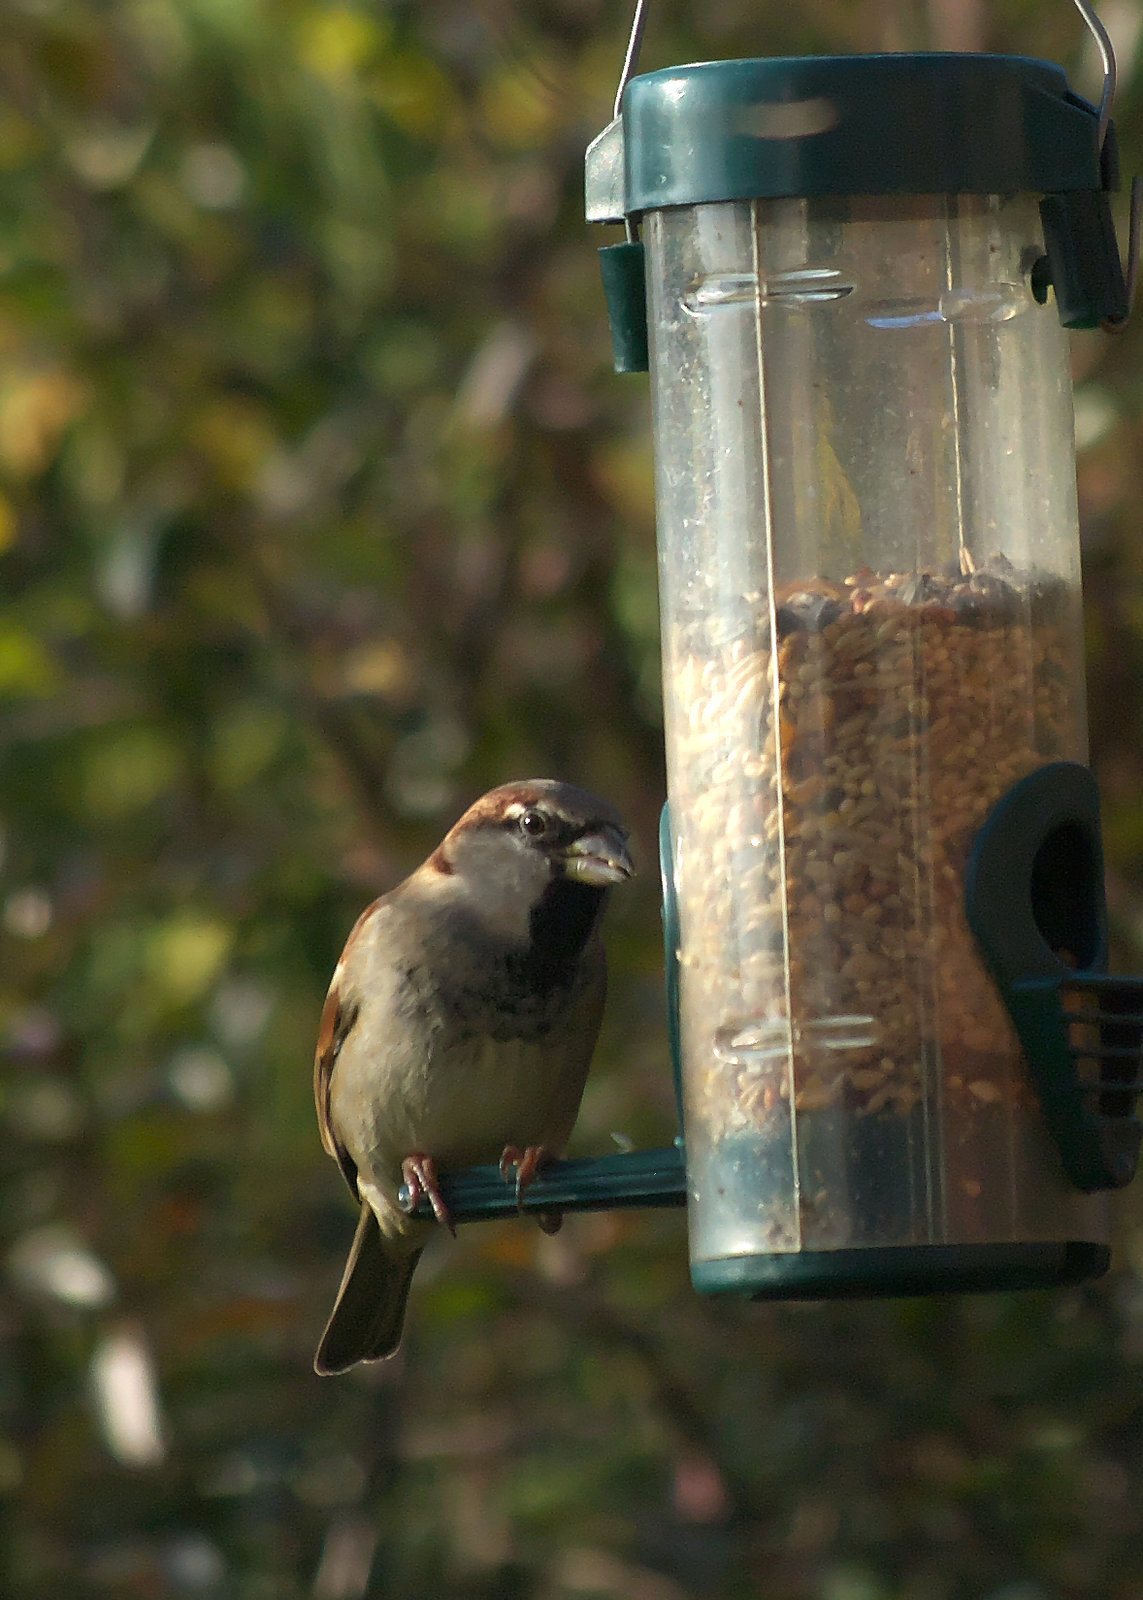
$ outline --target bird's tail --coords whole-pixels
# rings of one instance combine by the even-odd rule
[[[314,1359],[314,1370],[321,1375],[340,1373],[360,1361],[376,1360],[391,1356],[399,1347],[410,1283],[422,1250],[401,1251],[383,1238],[370,1204],[363,1202],[360,1218],[334,1306]]]

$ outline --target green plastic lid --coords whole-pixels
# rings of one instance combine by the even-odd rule
[[[1070,92],[1063,69],[1051,63],[1017,56],[930,53],[737,60],[683,65],[634,77],[626,87],[622,107],[625,207],[628,214],[674,205],[774,197],[908,193],[1044,193],[1101,188],[1097,109]]]

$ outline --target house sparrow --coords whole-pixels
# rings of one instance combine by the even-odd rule
[[[611,805],[572,785],[545,779],[511,783],[492,790],[470,808],[418,870],[366,909],[349,935],[323,1009],[315,1063],[315,1096],[322,1141],[361,1203],[360,1218],[334,1308],[314,1359],[319,1375],[390,1356],[398,1347],[411,1277],[432,1224],[411,1218],[396,1201],[401,1183],[430,1200],[437,1222],[453,1227],[438,1185],[438,1171],[498,1160],[521,1194],[546,1157],[561,1155],[576,1118],[604,1004],[607,964],[598,929],[610,887],[633,874],[623,824]]]

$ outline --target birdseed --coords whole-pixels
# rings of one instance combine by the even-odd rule
[[[1075,659],[1078,597],[1063,581],[1015,572],[1002,556],[969,571],[875,574],[866,568],[839,584],[815,578],[753,601],[748,637],[713,646],[701,620],[673,641],[672,806],[682,930],[682,1020],[689,1077],[688,1110],[714,1138],[759,1127],[791,1093],[798,1112],[841,1106],[856,1113],[909,1113],[937,1082],[944,1102],[969,1114],[1000,1104],[1033,1104],[1010,1020],[979,958],[963,908],[964,872],[973,837],[992,806],[1013,783],[1048,761],[1083,758],[1082,665]]]

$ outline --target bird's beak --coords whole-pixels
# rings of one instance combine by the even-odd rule
[[[604,826],[573,841],[563,853],[565,875],[581,883],[596,887],[609,887],[633,876],[634,868],[624,837],[619,830],[610,826]]]

